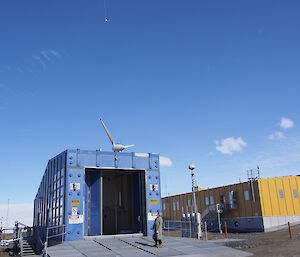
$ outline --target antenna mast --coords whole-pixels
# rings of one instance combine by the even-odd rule
[[[8,199],[7,209],[7,213],[6,224],[6,228],[8,228],[9,214],[9,209],[10,199]]]

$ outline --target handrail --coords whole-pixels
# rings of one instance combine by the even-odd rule
[[[66,233],[65,229],[66,225],[64,224],[62,225],[60,225],[49,227],[46,228],[46,241],[44,241],[48,244],[49,239],[61,236],[61,238],[62,236],[61,241],[63,241],[63,237]],[[56,229],[58,228],[62,228],[62,232],[57,234],[51,235],[51,232],[49,236],[49,231],[54,230],[52,229]]]
[[[51,229],[61,227],[65,227],[66,225],[64,223],[63,225],[59,225],[46,228],[49,229]]]

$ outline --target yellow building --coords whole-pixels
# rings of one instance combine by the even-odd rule
[[[280,228],[282,226],[286,226],[287,222],[291,222],[293,224],[300,223],[300,202],[299,198],[300,182],[300,176],[283,176],[285,177],[254,179],[246,182],[198,191],[196,191],[196,202],[198,210],[202,215],[202,219],[206,221],[212,228],[216,227],[216,205],[221,206],[222,211],[221,216],[222,222],[226,221],[230,231],[268,231]],[[192,192],[183,194],[166,197],[162,199],[163,209],[163,217],[167,220],[180,220],[183,213],[188,213],[193,211],[192,206]]]

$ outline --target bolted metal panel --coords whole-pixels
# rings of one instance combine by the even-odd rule
[[[90,168],[109,169],[140,170],[146,173],[143,179],[145,187],[141,189],[146,198],[146,215],[143,219],[147,228],[147,235],[152,237],[152,232],[151,228],[157,212],[161,212],[161,194],[160,185],[159,154],[153,154],[119,153],[98,151],[88,151],[76,149],[77,150],[67,150],[50,160],[37,193],[35,201],[34,226],[45,226],[46,222],[47,210],[49,210],[49,217],[52,225],[56,224],[61,225],[65,224],[65,232],[66,230],[65,240],[76,240],[83,239],[83,236],[87,235],[91,225],[88,219],[91,203],[88,202],[88,189],[85,179],[85,169]]]

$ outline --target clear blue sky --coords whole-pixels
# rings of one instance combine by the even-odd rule
[[[136,143],[135,152],[156,152],[171,159],[173,165],[161,167],[163,195],[167,184],[170,195],[190,190],[191,185],[187,167],[190,162],[197,163],[196,176],[199,185],[205,187],[233,183],[246,178],[246,170],[261,165],[262,175],[266,177],[300,173],[300,100],[300,4],[299,0],[281,1],[272,0],[200,1],[167,0],[137,1],[107,0],[108,23],[104,21],[103,0],[50,1],[30,0],[23,1],[9,0],[0,2],[0,184],[0,204],[5,204],[8,198],[15,203],[32,202],[48,160],[66,148],[97,149],[111,150],[111,146],[99,122],[99,116],[103,117],[114,137],[123,143]]]

